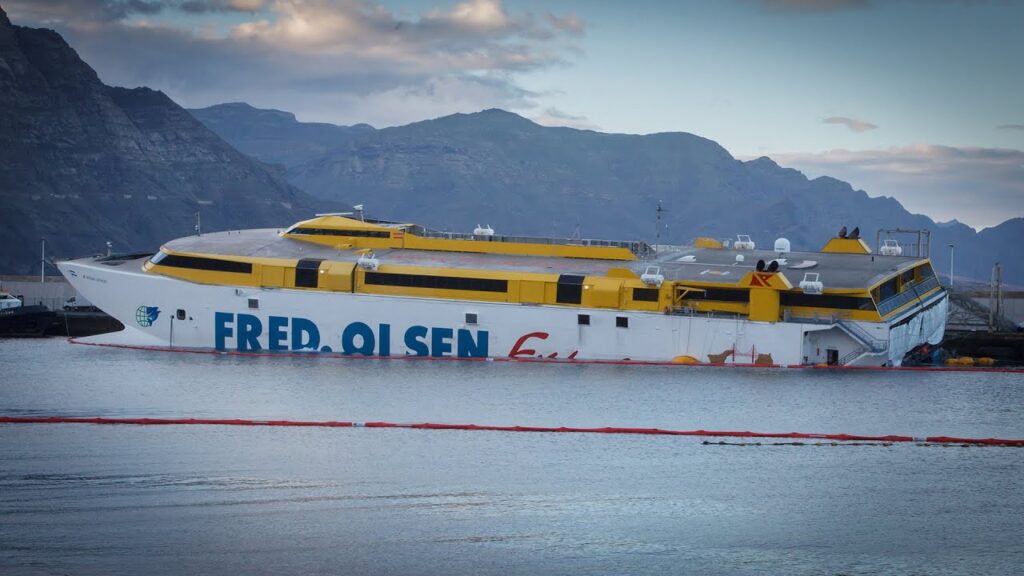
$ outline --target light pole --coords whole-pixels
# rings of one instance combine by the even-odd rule
[[[41,284],[45,284],[45,248],[46,242],[44,237],[41,241],[41,249],[40,272],[40,280]]]
[[[949,244],[950,252],[950,271],[949,288],[953,288],[953,263],[955,244],[951,243]]]

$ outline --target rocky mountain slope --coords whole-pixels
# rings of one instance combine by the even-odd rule
[[[154,250],[164,241],[192,233],[196,211],[201,212],[204,231],[259,226],[284,226],[338,203],[313,198],[287,183],[282,173],[237,151],[162,93],[145,88],[129,89],[106,86],[55,31],[14,26],[0,9],[0,200],[3,216],[0,231],[0,272],[11,273],[38,272],[40,240],[47,240],[47,255],[66,257],[101,252],[109,240],[117,251]]]
[[[932,230],[931,254],[940,274],[949,275],[949,243],[957,245],[955,275],[987,279],[993,261],[1003,261],[1007,281],[1024,284],[1024,257],[1013,245],[1024,237],[1024,220],[1018,218],[979,233],[957,222],[939,226],[927,216],[911,214],[894,198],[874,198],[842,181],[826,177],[809,180],[799,171],[783,168],[767,157],[745,162],[736,159],[715,142],[687,133],[626,135],[541,126],[512,113],[496,110],[450,116],[393,128],[336,131],[320,149],[293,147],[286,151],[258,145],[280,132],[303,141],[313,141],[302,132],[311,128],[276,110],[281,125],[261,128],[260,116],[269,111],[235,108],[230,118],[213,108],[193,112],[228,141],[264,161],[284,165],[291,183],[319,197],[366,204],[368,211],[377,217],[414,221],[437,229],[470,230],[477,224],[492,224],[499,232],[568,236],[578,231],[583,237],[656,239],[655,209],[660,200],[666,210],[662,219],[661,242],[685,243],[702,234],[721,238],[749,233],[761,247],[771,245],[776,237],[788,237],[796,249],[819,249],[841,226],[858,227],[872,246],[879,228],[924,228]],[[248,126],[249,134],[240,134],[239,125]]]
[[[365,123],[349,127],[323,123],[308,123],[298,122],[293,113],[271,109],[257,109],[245,103],[225,103],[206,108],[188,110],[201,122],[244,153],[267,162],[279,163],[289,167],[297,165],[341,147],[356,135],[371,132],[375,129]]]

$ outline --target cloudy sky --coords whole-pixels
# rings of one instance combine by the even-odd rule
[[[633,133],[684,131],[715,139],[740,159],[766,155],[815,177],[826,174],[843,179],[875,196],[894,196],[910,209],[943,221],[954,218],[981,229],[1024,212],[1024,0],[606,0],[424,0],[419,2],[380,0],[0,0],[14,23],[56,28],[109,84],[159,88],[188,108],[237,100],[295,112],[301,120],[386,126],[492,107],[507,108],[544,124]]]

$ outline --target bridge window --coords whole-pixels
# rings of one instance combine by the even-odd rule
[[[245,262],[240,262],[210,258],[169,254],[167,254],[158,260],[155,255],[151,262],[163,266],[179,268],[222,272],[250,274],[252,271],[252,267],[251,263]]]
[[[590,325],[590,315],[588,314],[579,314],[578,317],[578,325]]]
[[[898,293],[897,278],[893,278],[878,287],[879,295],[879,302],[883,301]]]
[[[620,316],[616,316],[616,327],[623,328],[629,328],[629,321],[628,317]]]
[[[912,270],[908,270],[901,274],[901,285],[905,290],[910,284],[914,282],[915,277],[913,268]]]

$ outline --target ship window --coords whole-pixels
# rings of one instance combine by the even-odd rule
[[[623,328],[628,328],[629,324],[628,317],[620,316],[616,316],[616,327]]]
[[[176,314],[176,318],[179,320],[185,320],[186,316],[186,311],[183,309],[177,309]]]
[[[556,302],[563,304],[580,304],[582,296],[582,286],[585,276],[564,274],[559,276],[556,293]]]
[[[251,263],[216,259],[201,257],[168,254],[159,260],[159,265],[171,267],[212,271],[248,274],[252,272],[252,267]]]
[[[908,270],[901,275],[901,282],[904,290],[914,281],[914,270]]]
[[[659,298],[659,290],[651,288],[633,288],[632,294],[632,298],[634,301],[657,302]]]
[[[292,229],[288,234],[305,235],[313,235],[334,236],[355,237],[386,238],[390,238],[390,232],[386,231],[350,229],[335,229],[302,227]]]
[[[893,278],[879,286],[879,301],[883,301],[898,293],[897,284],[897,278]]]
[[[255,298],[249,298],[248,301],[248,308],[251,309],[259,309],[259,299]]]
[[[791,307],[803,307],[826,308],[850,310],[874,310],[875,306],[871,298],[828,295],[812,295],[808,294],[783,292],[780,296],[780,305]]]
[[[931,266],[925,265],[918,268],[920,275],[921,279],[925,279],[935,276]]]
[[[366,285],[374,285],[457,290],[507,293],[507,280],[457,277],[371,272],[365,272],[365,281]]]
[[[578,317],[578,325],[590,325],[590,315],[588,314],[579,314]]]
[[[319,280],[319,269],[320,265],[323,260],[319,259],[300,259],[296,265],[295,274],[295,286],[299,288],[317,288]]]
[[[478,324],[478,315],[475,313],[465,313],[465,324],[470,325],[474,325]]]
[[[727,289],[714,289],[708,288],[703,293],[704,299],[711,300],[729,302],[741,302],[745,303],[749,301],[749,290]]]

